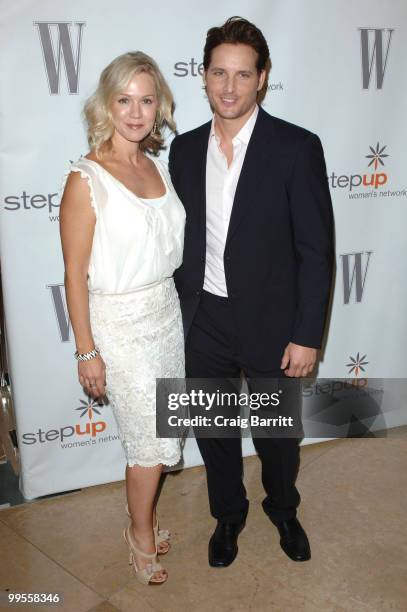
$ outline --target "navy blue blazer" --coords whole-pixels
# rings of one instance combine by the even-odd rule
[[[260,108],[241,171],[234,200],[224,253],[224,262],[227,290],[232,306],[238,333],[239,351],[245,364],[261,371],[278,370],[285,347],[290,341],[303,346],[319,348],[322,342],[333,269],[333,216],[323,151],[319,138],[311,132],[270,115]],[[206,241],[206,159],[211,121],[176,138],[170,146],[169,168],[173,184],[186,210],[186,221],[183,263],[174,275],[180,298],[186,338],[197,309],[204,281]]]

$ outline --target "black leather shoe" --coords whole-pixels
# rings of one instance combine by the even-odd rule
[[[218,522],[217,526],[209,542],[208,556],[209,558],[209,565],[213,567],[227,567],[233,562],[237,555],[238,551],[237,540],[239,534],[245,526],[245,522],[236,524],[232,523],[222,523]]]
[[[280,534],[280,546],[290,559],[294,561],[306,561],[311,558],[311,554],[309,542],[305,532],[297,518],[287,520],[275,524]]]

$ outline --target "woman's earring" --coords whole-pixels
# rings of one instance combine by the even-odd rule
[[[156,134],[157,130],[157,123],[155,120],[154,124],[151,134],[154,135]]]

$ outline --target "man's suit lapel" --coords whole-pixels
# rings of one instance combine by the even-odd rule
[[[266,172],[270,175],[270,169],[271,148],[275,149],[275,143],[272,142],[271,123],[268,119],[268,115],[259,107],[259,112],[247,149],[237,186],[228,230],[226,245],[234,233],[244,217],[250,211],[255,214],[256,187]]]
[[[211,122],[206,123],[208,124],[203,125],[198,136],[198,138],[195,149],[195,159],[191,167],[196,169],[194,179],[196,188],[195,192],[197,195],[195,215],[196,220],[199,225],[199,236],[204,245],[204,249],[206,249],[206,168],[208,143],[211,126]]]

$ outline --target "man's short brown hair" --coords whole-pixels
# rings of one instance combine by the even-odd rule
[[[229,18],[221,27],[213,27],[208,30],[204,51],[203,65],[206,72],[209,67],[213,49],[220,45],[225,43],[234,44],[245,44],[253,48],[257,54],[256,68],[259,73],[269,66],[269,49],[266,41],[261,31],[252,23],[241,17],[235,16]]]

